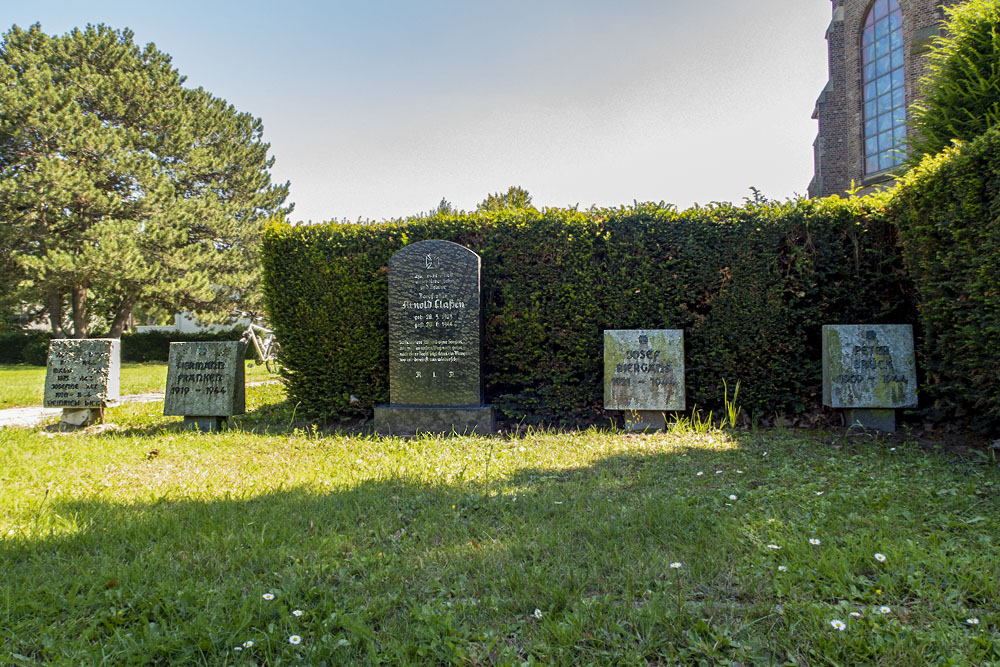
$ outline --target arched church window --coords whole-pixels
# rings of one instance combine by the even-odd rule
[[[903,54],[902,17],[897,0],[875,0],[866,18],[861,38],[865,173],[874,174],[891,168],[903,162],[906,130],[906,114]]]

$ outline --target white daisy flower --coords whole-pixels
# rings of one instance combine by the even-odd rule
[[[861,617],[861,613],[856,611],[852,612],[850,612],[850,616],[853,618],[859,618]]]
[[[269,601],[274,599],[274,595],[271,593],[265,593],[261,596],[264,600]]]
[[[891,608],[887,606],[881,606],[879,609],[880,613],[884,614],[888,614],[891,613]]]
[[[769,544],[768,543],[767,548],[773,550],[777,550],[781,548],[779,545],[773,544]]]
[[[673,569],[678,569],[682,567],[682,564],[679,562],[674,562],[669,565]]]
[[[702,471],[700,471],[696,473],[696,476],[703,476],[704,474],[704,472]]]
[[[543,613],[540,609],[536,608],[534,611],[533,616],[538,619],[540,619],[543,617]]]
[[[972,625],[978,625],[980,621],[979,620],[979,619],[975,617],[971,617],[966,619],[966,623]]]
[[[730,496],[729,494],[729,500],[735,501],[736,499],[737,501],[737,497],[735,494],[731,494]]]
[[[293,616],[300,617],[303,615],[303,611],[299,609],[296,609],[291,612]]]
[[[820,539],[815,538],[811,538],[809,541],[810,544],[815,546],[816,545],[820,545],[821,543]]]
[[[301,641],[301,637],[297,635],[291,635],[288,640],[290,644],[294,645],[298,645]]]
[[[834,619],[829,622],[833,628],[839,631],[843,631],[846,629],[846,625],[842,620]]]
[[[778,569],[779,572],[783,572],[787,571],[787,566],[781,565],[779,565],[777,569]]]
[[[885,554],[879,553],[875,553],[874,556],[875,559],[880,562],[885,562],[886,558]]]
[[[253,640],[248,640],[243,643],[243,648],[251,648],[254,644]]]

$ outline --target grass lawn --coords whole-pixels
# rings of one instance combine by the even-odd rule
[[[248,410],[227,433],[209,435],[181,432],[178,418],[161,417],[157,403],[109,409],[111,426],[66,434],[39,429],[0,429],[0,663],[117,664],[665,664],[983,664],[1000,661],[1000,473],[994,462],[970,462],[902,440],[784,432],[755,433],[683,430],[655,435],[538,432],[515,438],[450,438],[390,439],[327,434],[295,428],[279,384],[248,389]]]
[[[6,408],[38,405],[42,404],[46,370],[45,366],[13,365],[0,364],[0,409]],[[167,363],[123,363],[121,368],[120,383],[121,394],[126,395],[156,392],[163,392],[166,383]],[[276,378],[269,374],[263,366],[247,364],[247,382]]]

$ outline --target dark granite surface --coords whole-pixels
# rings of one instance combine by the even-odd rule
[[[378,435],[411,436],[423,433],[468,435],[473,434],[486,435],[495,433],[495,424],[492,406],[452,407],[395,406],[389,405],[375,407],[375,430]]]
[[[482,405],[480,289],[480,258],[475,252],[455,243],[439,240],[417,242],[395,253],[389,260],[389,291],[388,298],[390,397],[392,406],[477,406]]]

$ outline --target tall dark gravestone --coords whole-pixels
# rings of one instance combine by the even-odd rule
[[[381,435],[414,435],[418,433],[491,433],[495,430],[492,406],[483,405],[481,368],[480,257],[468,248],[442,239],[415,243],[395,253],[389,260],[388,301],[390,404],[375,407],[375,430]]]

